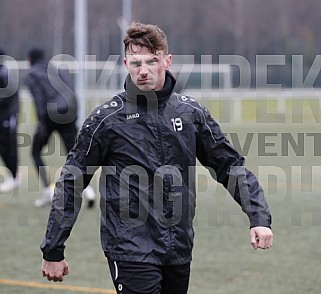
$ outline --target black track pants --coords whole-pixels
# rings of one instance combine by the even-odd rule
[[[18,161],[17,138],[17,126],[16,117],[12,116],[9,120],[0,123],[0,154],[6,167],[9,169],[14,179],[16,176],[18,165]]]
[[[48,187],[50,183],[46,170],[43,168],[45,164],[43,160],[43,156],[41,154],[43,147],[47,145],[50,137],[54,131],[58,132],[61,138],[65,148],[68,153],[71,150],[74,144],[77,133],[77,128],[75,122],[67,124],[60,124],[49,121],[38,123],[36,131],[33,138],[32,149],[32,155],[36,168],[45,187]]]
[[[190,270],[190,263],[182,265],[168,266],[162,266],[145,263],[133,262],[121,262],[108,260],[110,272],[117,292],[119,294],[186,294],[188,289]]]

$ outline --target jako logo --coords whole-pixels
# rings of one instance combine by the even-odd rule
[[[127,120],[137,118],[139,118],[140,114],[139,116],[139,113],[134,113],[136,114],[128,114],[127,116]]]

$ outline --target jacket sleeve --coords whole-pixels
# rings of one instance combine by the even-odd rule
[[[9,73],[8,69],[4,66],[0,66],[0,106],[5,106],[7,105],[11,102],[13,95],[19,90],[16,88],[13,87],[18,83],[11,82],[10,84],[9,81]],[[11,79],[14,79],[14,75],[13,76],[12,74]]]
[[[245,160],[235,149],[230,143],[222,132],[219,125],[211,116],[207,109],[201,108],[196,115],[198,124],[197,143],[197,156],[200,163],[206,167],[214,178],[226,188],[233,197],[236,202],[241,206],[243,211],[248,215],[251,227],[262,226],[271,227],[271,217],[269,208],[263,190],[254,174],[245,167]]]
[[[56,183],[54,194],[45,237],[40,247],[43,253],[43,258],[48,261],[60,261],[64,259],[65,242],[69,236],[76,220],[81,207],[82,199],[82,193],[84,189],[89,183],[94,173],[102,163],[108,147],[106,143],[102,144],[99,138],[94,138],[93,133],[97,128],[97,124],[93,124],[91,119],[87,119],[79,133],[75,146],[68,155],[66,162]]]
[[[33,73],[29,73],[26,79],[26,83],[32,95],[35,105],[37,116],[39,121],[42,121],[46,118],[47,114],[47,107],[46,98],[41,88],[40,82],[37,78]]]

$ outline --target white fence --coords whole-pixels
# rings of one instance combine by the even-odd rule
[[[52,59],[53,64],[61,68],[67,69],[71,74],[76,75],[83,70],[85,71],[86,83],[86,89],[94,92],[96,90],[117,91],[123,88],[124,77],[126,76],[126,72],[124,66],[119,66],[118,63],[119,56],[110,56],[107,61],[98,61],[89,59],[84,62],[78,62],[75,60],[57,60],[56,58]],[[232,87],[232,76],[231,67],[227,64],[190,64],[183,63],[181,64],[173,64],[171,67],[171,71],[177,79],[179,83],[182,83],[182,87],[189,89],[193,88],[204,89],[221,88],[228,89]],[[18,74],[21,82],[22,82],[26,72],[30,66],[28,61],[18,61],[11,59],[5,62],[6,66],[15,74]],[[21,87],[23,88],[25,84],[21,83]]]
[[[220,118],[222,122],[241,123],[244,121],[244,107],[246,107],[244,101],[255,101],[255,103],[264,103],[264,101],[275,101],[274,116],[285,114],[290,111],[295,114],[302,115],[303,110],[297,107],[303,107],[302,101],[310,101],[305,106],[312,115],[315,122],[318,120],[320,111],[321,89],[240,89],[232,88],[232,70],[230,65],[226,64],[172,64],[171,71],[176,77],[182,88],[182,93],[204,101],[208,101],[219,102],[220,112]],[[56,60],[52,61],[58,66],[69,70],[72,75],[78,74],[81,70],[85,70],[86,84],[86,90],[85,97],[89,100],[109,99],[114,94],[122,91],[125,72],[124,68],[117,65],[118,60],[115,55],[115,58],[110,58],[106,61],[87,60],[83,63],[79,63],[74,60],[69,60],[62,61]],[[26,61],[7,60],[5,64],[12,71],[19,75],[19,79],[20,95],[21,99],[26,101],[30,99],[30,94],[25,85],[24,80],[26,72],[29,68],[29,63]]]

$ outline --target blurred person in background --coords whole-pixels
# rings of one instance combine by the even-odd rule
[[[195,180],[197,160],[210,170],[211,176],[225,187],[248,216],[250,225],[250,241],[254,249],[267,249],[272,246],[271,215],[262,189],[253,173],[244,167],[245,160],[232,146],[206,108],[190,97],[179,94],[174,91],[175,79],[169,71],[173,56],[168,53],[168,45],[165,33],[155,25],[133,23],[128,29],[124,40],[125,50],[125,63],[128,73],[125,84],[125,91],[116,95],[112,99],[97,107],[85,121],[74,146],[68,156],[56,186],[46,233],[40,248],[43,252],[42,275],[51,281],[63,281],[64,276],[68,274],[69,268],[64,256],[65,242],[69,236],[81,207],[81,192],[87,186],[96,170],[101,167],[100,185],[101,201],[101,243],[117,293],[122,294],[146,293],[151,294],[186,294],[188,290],[194,234],[193,225],[196,202],[196,185]]]
[[[53,189],[50,183],[41,154],[42,150],[48,143],[49,139],[54,131],[58,132],[68,153],[72,149],[78,132],[76,124],[77,116],[77,102],[71,82],[66,71],[59,69],[45,59],[45,51],[41,48],[33,48],[28,52],[28,57],[31,67],[27,74],[26,83],[32,95],[36,110],[38,121],[32,144],[32,157],[38,173],[42,181],[44,188],[43,194],[41,198],[37,199],[34,203],[36,207],[42,207],[51,203],[53,194]],[[89,185],[83,193],[88,202],[89,209],[94,206],[95,194],[93,188]]]
[[[19,110],[18,84],[8,80],[16,78],[12,75],[9,78],[9,69],[3,64],[5,60],[5,54],[4,50],[0,49],[0,154],[5,166],[10,173],[3,183],[0,184],[0,193],[4,193],[12,191],[20,185],[20,179],[18,173],[18,161],[17,138],[17,118]]]

